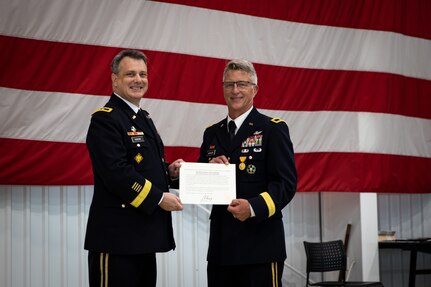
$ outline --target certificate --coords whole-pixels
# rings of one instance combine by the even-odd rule
[[[234,164],[218,164],[182,162],[180,170],[179,196],[183,204],[230,204],[232,200],[236,198],[236,189],[235,166]]]

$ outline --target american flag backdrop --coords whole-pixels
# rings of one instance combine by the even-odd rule
[[[140,104],[149,111],[163,139],[167,160],[181,158],[189,162],[197,159],[204,129],[227,115],[222,92],[222,72],[227,60],[239,58],[254,62],[258,76],[259,92],[255,99],[255,106],[266,115],[283,118],[289,126],[295,149],[299,191],[335,191],[425,193],[431,192],[431,0],[240,0],[180,1],[104,0],[13,0],[0,2],[0,184],[37,185],[85,185],[93,183],[91,165],[85,144],[85,137],[92,112],[105,104],[111,92],[110,61],[121,49],[132,48],[144,51],[149,59],[149,90]]]

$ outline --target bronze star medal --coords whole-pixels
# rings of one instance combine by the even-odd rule
[[[244,162],[245,162],[246,158],[246,156],[240,156],[239,158],[241,162],[239,165],[239,168],[240,170],[244,170],[246,166]]]

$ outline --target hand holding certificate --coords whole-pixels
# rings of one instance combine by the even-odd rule
[[[233,164],[226,165],[222,164],[198,163],[182,162],[181,166],[180,177],[179,195],[180,199],[183,204],[230,204],[232,200],[236,198],[236,188],[235,165]]]

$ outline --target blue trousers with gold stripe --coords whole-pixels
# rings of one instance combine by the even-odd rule
[[[155,254],[131,255],[123,255],[104,253],[92,252],[90,251],[88,255],[89,277],[89,287],[122,287],[126,286],[131,287],[156,287],[157,271],[156,258]]]
[[[281,287],[282,285],[281,279],[282,277],[284,262],[274,262],[261,264],[239,265],[228,266],[216,264],[209,262],[207,267],[208,283],[208,287],[221,287],[219,286],[228,287]]]

